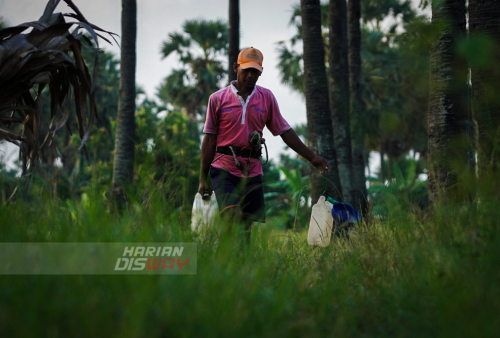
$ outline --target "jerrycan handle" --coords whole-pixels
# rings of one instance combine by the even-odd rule
[[[328,196],[326,200],[332,204],[335,204],[339,202],[335,200],[329,196]]]
[[[210,195],[207,193],[205,193],[202,198],[203,201],[210,201],[211,199]]]
[[[332,204],[333,204],[340,203],[332,198],[332,196],[331,198],[325,190],[322,195],[325,196],[326,200],[327,201]]]

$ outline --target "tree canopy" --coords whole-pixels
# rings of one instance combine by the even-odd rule
[[[227,24],[221,20],[214,20],[195,19],[185,21],[182,27],[182,32],[173,32],[168,34],[168,38],[162,43],[161,52],[162,57],[166,58],[173,54],[177,56],[181,64],[180,68],[174,69],[171,74],[166,77],[158,89],[158,95],[164,102],[172,104],[175,108],[183,111],[192,117],[205,114],[203,108],[207,103],[210,94],[220,89],[226,77],[224,63],[226,58],[228,45]]]

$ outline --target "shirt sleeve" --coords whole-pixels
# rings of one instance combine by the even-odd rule
[[[273,94],[269,91],[269,102],[270,100],[269,108],[269,112],[266,123],[267,127],[274,136],[280,135],[291,128],[287,121],[282,117],[277,101]]]
[[[207,106],[206,119],[203,131],[203,133],[208,134],[218,134],[219,119],[219,115],[217,101],[213,94],[211,95]]]

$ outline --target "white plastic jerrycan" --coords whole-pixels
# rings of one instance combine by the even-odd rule
[[[192,210],[191,229],[195,232],[201,232],[210,228],[213,227],[216,216],[218,212],[218,207],[215,192],[213,192],[211,196],[207,194],[202,197],[200,193],[197,193],[195,197]]]
[[[308,237],[307,241],[309,245],[319,246],[322,247],[326,247],[329,245],[333,226],[333,219],[331,211],[333,206],[331,203],[325,200],[325,196],[320,196],[318,202],[312,207],[312,211],[309,228]]]

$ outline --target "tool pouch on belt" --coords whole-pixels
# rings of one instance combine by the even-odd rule
[[[255,147],[252,147],[252,149],[243,149],[236,147],[229,146],[227,147],[217,147],[215,151],[224,155],[229,155],[234,157],[235,164],[245,177],[249,177],[250,169],[249,165],[250,163],[249,159],[252,158],[257,158],[257,159],[261,157],[261,149],[255,150]],[[236,158],[239,157],[248,158],[248,161],[242,163]]]
[[[250,158],[260,159],[262,155],[262,143],[265,146],[264,140],[261,137],[260,132],[255,131],[250,134],[249,142],[251,149],[243,149],[236,147],[231,146],[223,147],[216,147],[216,152],[221,153],[221,156],[225,155],[229,155],[234,157],[234,161],[239,170],[241,170],[244,176],[248,178],[250,171]],[[247,158],[246,162],[242,163],[236,158],[239,157]],[[266,147],[266,163],[268,162],[267,145]]]

